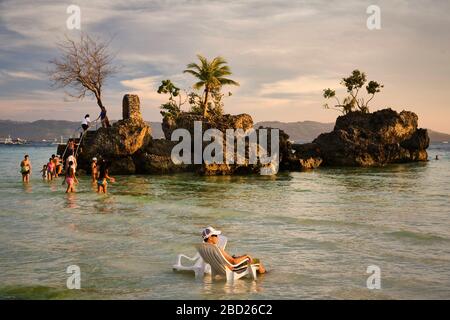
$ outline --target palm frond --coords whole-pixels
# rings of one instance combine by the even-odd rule
[[[206,82],[204,81],[200,81],[196,83],[193,85],[193,88],[197,90],[198,90],[204,86]]]
[[[184,73],[188,73],[198,78],[202,77],[201,76],[200,73],[190,69],[187,69],[182,72]]]
[[[218,82],[219,81],[221,85],[232,85],[239,86],[241,85],[237,82],[233,80],[225,78],[218,78]]]

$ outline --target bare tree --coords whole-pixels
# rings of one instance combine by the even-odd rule
[[[110,42],[104,42],[92,38],[85,34],[81,34],[78,42],[67,37],[65,40],[57,44],[61,56],[50,61],[53,67],[49,71],[50,78],[53,87],[68,89],[65,94],[78,99],[82,99],[87,95],[92,95],[97,101],[98,106],[103,110],[105,108],[102,101],[102,88],[107,78],[114,74],[117,70],[112,64],[113,56],[109,51],[109,46]]]

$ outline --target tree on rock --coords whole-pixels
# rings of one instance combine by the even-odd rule
[[[326,99],[335,99],[337,103],[333,106],[331,106],[327,103],[323,104],[325,108],[338,110],[345,114],[358,110],[364,113],[369,113],[369,109],[368,104],[374,97],[384,86],[376,81],[369,81],[365,88],[369,97],[365,99],[364,97],[358,97],[361,88],[366,84],[367,80],[365,73],[355,69],[350,76],[341,80],[341,85],[345,86],[349,95],[345,97],[342,104],[336,94],[335,90],[328,88],[323,90],[323,97]]]
[[[60,56],[50,61],[52,67],[49,71],[49,76],[53,87],[67,89],[66,94],[77,99],[82,99],[87,95],[91,95],[95,98],[100,109],[105,108],[102,101],[102,92],[103,86],[107,79],[116,72],[116,68],[112,64],[113,57],[109,50],[109,42],[104,42],[92,38],[85,34],[81,34],[78,41],[66,37],[66,39],[57,45],[60,52]]]
[[[223,85],[234,85],[239,86],[239,83],[233,80],[224,77],[232,74],[230,69],[225,59],[219,56],[210,61],[201,55],[196,55],[200,61],[200,64],[194,63],[187,64],[187,68],[183,73],[188,73],[200,80],[193,85],[194,89],[198,90],[204,87],[203,96],[201,100],[201,106],[203,110],[203,116],[207,117],[210,108],[209,97],[212,95],[214,99],[221,97],[220,90]]]
[[[170,117],[174,119],[178,117],[181,112],[181,106],[188,100],[186,96],[183,101],[180,89],[170,80],[169,79],[165,80],[162,80],[161,84],[156,92],[159,94],[169,94],[169,101],[163,104],[159,107],[163,110],[160,112],[163,117]]]

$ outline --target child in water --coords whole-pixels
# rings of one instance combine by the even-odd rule
[[[54,168],[54,163],[52,158],[49,158],[49,162],[47,164],[47,180],[53,180]]]
[[[44,164],[42,170],[40,171],[42,174],[43,181],[44,180],[48,179],[47,178],[47,166],[48,165]]]
[[[111,182],[115,182],[114,178],[109,176],[109,163],[105,161],[103,161],[100,167],[99,172],[97,183],[98,188],[97,191],[99,193],[107,193],[107,184],[108,184],[107,180],[110,180]]]

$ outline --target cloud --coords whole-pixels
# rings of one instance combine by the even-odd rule
[[[324,78],[313,76],[300,76],[293,79],[288,79],[270,83],[263,84],[259,93],[263,96],[272,96],[276,95],[279,96],[288,95],[291,97],[297,97],[303,95],[310,95],[312,94],[320,97],[324,88],[336,88],[337,81],[336,78]]]
[[[39,75],[34,73],[22,71],[14,71],[0,70],[0,74],[14,78],[24,79],[37,80],[42,80],[42,77]]]
[[[137,94],[141,99],[145,99],[150,100],[153,102],[161,102],[165,100],[163,95],[159,94],[156,92],[161,80],[159,77],[154,77],[145,77],[126,80],[119,81],[123,86],[129,89],[131,89],[130,93]]]
[[[0,2],[0,64],[3,70],[0,75],[0,100],[27,100],[31,117],[34,104],[37,118],[43,105],[37,103],[40,91],[51,90],[44,81],[36,81],[47,67],[47,61],[56,56],[55,43],[66,35],[76,38],[79,32],[66,30],[67,6],[73,3],[81,7],[81,30],[106,39],[113,37],[110,48],[116,55],[115,63],[121,66],[120,73],[105,84],[104,91],[109,104],[120,110],[121,96],[129,91],[140,95],[142,103],[146,105],[145,114],[155,120],[159,120],[158,105],[167,98],[155,92],[160,80],[169,78],[182,88],[190,88],[193,78],[182,74],[186,64],[195,60],[197,52],[210,57],[221,55],[227,59],[233,72],[232,78],[241,83],[241,88],[224,88],[233,91],[233,96],[226,101],[225,109],[230,112],[249,112],[256,118],[280,120],[303,120],[334,121],[335,114],[320,108],[322,103],[321,90],[327,87],[338,88],[340,79],[356,68],[366,71],[369,78],[385,83],[384,91],[375,101],[379,107],[395,104],[401,109],[408,105],[412,110],[426,115],[427,126],[450,132],[448,125],[444,120],[450,118],[450,111],[445,94],[450,84],[450,73],[448,31],[450,24],[450,3],[446,1],[419,0],[405,1],[377,0],[381,10],[382,30],[370,31],[366,28],[366,8],[373,2],[356,0],[343,1],[249,0],[220,1],[216,0],[153,0],[77,0],[73,2],[56,2],[52,0],[39,0],[39,7],[32,0],[5,0]],[[53,101],[52,106],[61,105],[57,115],[63,115],[64,91],[58,91],[59,100]],[[10,114],[2,108],[0,118]],[[66,118],[73,117],[75,113],[67,111]]]

